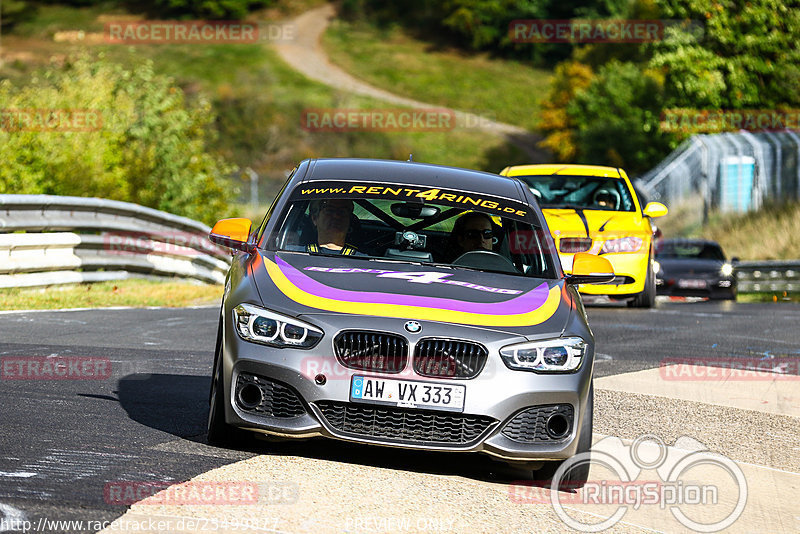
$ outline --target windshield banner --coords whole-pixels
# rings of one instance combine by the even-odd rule
[[[370,185],[343,181],[326,181],[300,185],[293,192],[291,200],[330,198],[402,200],[419,203],[431,202],[466,209],[473,209],[496,215],[525,220],[530,206],[517,201],[478,193],[439,188],[427,188],[423,186],[413,185],[370,183]]]

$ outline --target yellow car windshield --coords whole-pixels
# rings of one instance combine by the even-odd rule
[[[526,183],[542,208],[572,208],[615,211],[634,211],[635,207],[631,193],[624,180],[616,178],[588,176],[550,175],[516,177]]]

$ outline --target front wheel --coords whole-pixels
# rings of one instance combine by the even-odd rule
[[[648,260],[647,267],[647,274],[645,280],[645,286],[643,291],[635,296],[632,300],[628,301],[628,307],[639,308],[650,308],[654,306],[655,302],[656,293],[655,276],[653,272],[653,267],[652,260]]]
[[[589,457],[592,440],[593,416],[593,382],[590,387],[586,407],[586,412],[584,416],[579,435],[576,456],[585,454],[585,459],[566,471],[560,480],[559,488],[563,490],[580,489],[587,483],[590,467]],[[534,478],[539,481],[550,481],[561,465],[570,460],[563,460],[555,462],[547,462],[539,469],[533,472]]]
[[[244,444],[251,434],[225,423],[224,377],[222,370],[222,327],[221,322],[218,331],[212,379],[210,390],[209,412],[207,424],[207,439],[210,444],[224,446],[234,446]]]

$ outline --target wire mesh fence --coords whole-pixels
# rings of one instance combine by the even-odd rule
[[[682,143],[660,164],[637,180],[637,184],[650,200],[657,200],[676,208],[683,205],[694,205],[703,210],[703,219],[711,210],[742,213],[759,209],[764,203],[779,203],[800,199],[800,136],[796,131],[786,130],[777,132],[747,132],[694,135]]]

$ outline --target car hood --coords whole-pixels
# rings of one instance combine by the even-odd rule
[[[648,221],[638,212],[625,212],[596,210],[554,209],[542,209],[553,237],[587,237],[587,231],[589,237],[617,237],[621,234],[625,236],[650,235],[651,229]]]
[[[672,275],[685,274],[719,274],[724,262],[719,260],[705,259],[697,259],[689,258],[685,259],[669,258],[661,258],[655,257],[659,263],[662,273],[668,273]]]
[[[260,251],[252,264],[252,275],[265,306],[294,316],[325,313],[353,316],[385,317],[459,324],[502,331],[519,335],[536,336],[540,333],[560,335],[564,330],[574,304],[563,280],[530,278],[460,269],[340,256],[311,255],[303,253]]]

